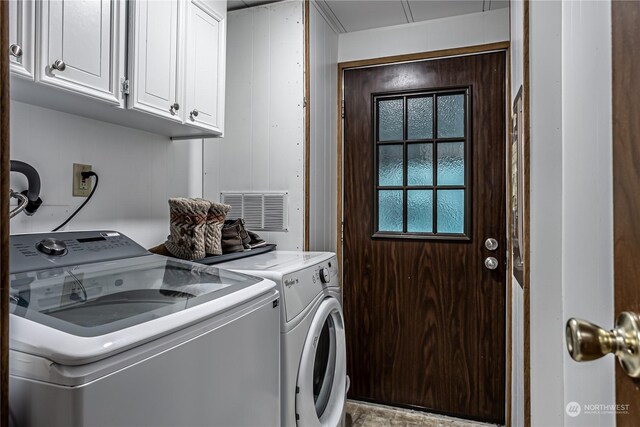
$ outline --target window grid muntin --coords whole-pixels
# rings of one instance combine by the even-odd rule
[[[403,93],[373,95],[374,147],[373,151],[375,170],[373,230],[372,237],[380,237],[428,239],[470,240],[470,233],[471,196],[470,191],[470,151],[471,147],[470,134],[471,119],[470,114],[470,87],[459,88]],[[464,203],[463,210],[464,220],[462,233],[441,233],[437,232],[438,190],[464,190]],[[438,143],[462,142],[464,146],[463,154],[464,176],[464,185],[438,185],[437,179],[438,169]],[[462,137],[456,137],[438,138],[438,96],[459,95],[464,95],[464,131]],[[432,190],[432,232],[408,232],[408,190]],[[408,140],[408,98],[432,97],[432,138]],[[380,190],[402,190],[403,201],[403,232],[379,231],[379,199],[378,195]],[[432,144],[432,185],[408,185],[408,145],[421,143]],[[390,99],[402,99],[403,103],[402,130],[403,140],[389,140],[379,141],[378,101]],[[379,162],[378,145],[401,145],[403,152],[403,163],[402,167],[403,181],[403,186],[379,186]]]

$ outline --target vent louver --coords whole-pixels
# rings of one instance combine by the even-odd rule
[[[232,208],[227,217],[230,218],[244,218],[245,222],[245,227],[250,230],[261,231],[287,231],[287,217],[286,219],[287,196],[287,192],[271,192],[267,193],[249,192],[221,192],[221,202],[230,205]]]

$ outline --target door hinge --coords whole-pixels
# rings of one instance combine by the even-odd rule
[[[344,120],[345,114],[345,102],[343,99],[341,102],[341,118],[343,118]]]
[[[129,95],[130,93],[130,81],[127,79],[123,79],[125,78],[121,79],[121,92],[125,95]]]
[[[303,97],[303,108],[306,108],[307,106],[307,98],[305,97]]]
[[[344,241],[344,221],[342,221],[341,224],[341,231],[340,242],[343,243]]]

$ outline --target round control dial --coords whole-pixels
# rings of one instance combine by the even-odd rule
[[[57,239],[52,238],[48,238],[39,242],[36,246],[37,250],[47,255],[54,256],[61,256],[67,254],[67,248],[66,244],[62,241]]]
[[[325,284],[329,283],[331,278],[329,269],[325,267],[324,267],[320,269],[319,274],[320,279],[323,284]]]

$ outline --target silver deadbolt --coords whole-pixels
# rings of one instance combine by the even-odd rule
[[[487,250],[494,251],[498,248],[499,245],[497,240],[493,238],[487,238],[484,244]]]
[[[629,377],[640,378],[640,318],[635,312],[622,312],[617,318],[615,326],[610,332],[590,322],[580,319],[570,318],[566,326],[566,339],[567,349],[571,357],[578,362],[582,362],[594,360],[611,353],[617,357],[622,368]]]
[[[499,264],[498,260],[494,257],[487,257],[484,263],[486,268],[490,270],[496,270]]]

